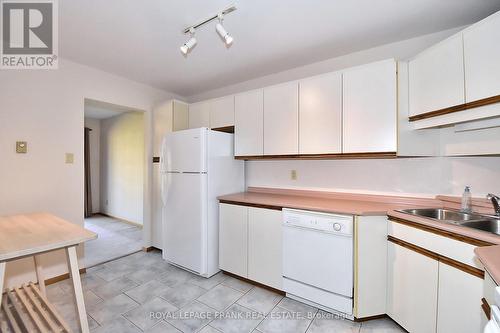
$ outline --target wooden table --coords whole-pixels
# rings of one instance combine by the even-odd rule
[[[36,274],[41,292],[45,295],[43,268],[36,255],[65,248],[70,276],[72,280],[81,329],[83,333],[88,333],[89,329],[80,278],[76,248],[78,244],[97,238],[97,234],[48,213],[32,214],[0,217],[0,304],[2,304],[6,263],[10,261],[30,256],[34,257]]]

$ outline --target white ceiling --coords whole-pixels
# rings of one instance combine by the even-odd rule
[[[348,1],[320,0],[243,0],[235,2],[238,9],[225,18],[225,26],[235,39],[233,46],[227,50],[215,32],[214,23],[210,24],[197,31],[198,44],[190,55],[186,58],[181,55],[179,48],[188,38],[180,32],[187,26],[196,23],[232,3],[231,0],[105,0],[59,0],[60,13],[59,32],[60,56],[188,97],[202,92],[356,51],[425,34],[473,23],[500,9],[500,0],[352,0]]]
[[[121,114],[126,112],[141,111],[135,109],[104,102],[89,99],[85,99],[84,104],[84,114],[85,118],[100,119],[105,119],[113,117]]]

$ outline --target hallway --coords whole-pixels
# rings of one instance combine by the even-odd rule
[[[142,247],[142,228],[124,222],[118,219],[97,214],[85,219],[85,228],[86,228],[98,234],[98,239],[85,243],[85,266],[90,267],[139,251]]]

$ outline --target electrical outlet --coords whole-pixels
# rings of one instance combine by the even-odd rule
[[[66,153],[65,156],[65,163],[68,164],[73,164],[74,162],[74,154],[72,153]]]
[[[290,179],[293,180],[297,180],[297,171],[295,170],[291,170],[290,175]]]
[[[16,144],[16,153],[27,153],[27,142],[25,141],[17,141]]]

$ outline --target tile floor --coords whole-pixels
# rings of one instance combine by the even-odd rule
[[[196,276],[163,261],[159,252],[138,252],[131,255],[91,268],[82,277],[82,282],[90,326],[93,333],[115,332],[126,333],[171,333],[190,332],[213,333],[242,333],[246,332],[261,333],[281,332],[336,333],[382,333],[403,332],[398,326],[388,319],[357,323],[337,318],[335,316],[267,290],[252,285],[221,273],[207,279]],[[73,329],[79,332],[70,281],[66,280],[52,285],[48,286],[48,296]]]
[[[85,266],[90,267],[139,251],[142,247],[142,229],[138,227],[123,222],[118,219],[108,217],[101,215],[96,215],[85,219],[85,228],[86,228],[98,234],[98,239],[85,243]]]

